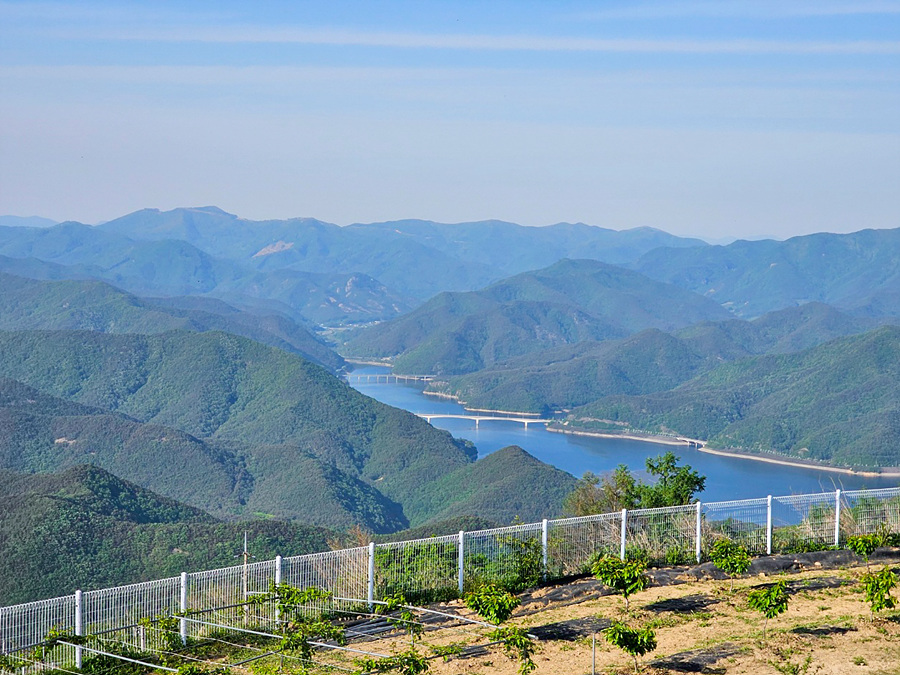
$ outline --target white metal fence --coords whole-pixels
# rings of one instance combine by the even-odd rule
[[[118,587],[0,608],[0,654],[20,653],[39,645],[52,627],[82,635],[109,635],[140,650],[148,639],[140,620],[187,611],[206,614],[208,622],[226,625],[264,625],[274,608],[244,606],[248,596],[267,591],[272,583],[285,582],[297,587],[317,587],[332,591],[335,597],[369,602],[402,592],[411,603],[455,597],[484,580],[520,589],[536,585],[543,579],[557,579],[586,573],[592,556],[642,554],[654,562],[676,564],[700,560],[715,539],[726,536],[742,543],[755,554],[805,551],[837,546],[849,536],[885,529],[900,534],[900,488],[786,496],[628,511],[554,520],[451,535],[283,558]],[[180,632],[186,636],[200,633],[203,625],[181,620]],[[53,658],[56,663],[72,661],[71,649],[66,648]]]

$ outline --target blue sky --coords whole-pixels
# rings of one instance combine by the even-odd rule
[[[900,0],[589,2],[375,2],[0,2],[0,213],[98,222],[144,207],[216,205],[250,219],[310,216],[342,224],[414,217],[450,222],[496,218],[532,225],[577,221],[619,229],[648,226],[706,238],[797,234],[900,226]]]

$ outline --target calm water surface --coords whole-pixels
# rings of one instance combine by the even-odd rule
[[[490,421],[481,423],[477,429],[473,420],[435,419],[433,425],[474,443],[480,457],[510,445],[518,445],[539,459],[577,476],[589,471],[600,474],[623,464],[639,475],[644,473],[646,459],[671,450],[707,478],[705,492],[700,496],[705,502],[823,491],[897,486],[897,479],[874,479],[804,468],[787,467],[746,460],[713,456],[687,447],[626,440],[582,437],[548,432],[540,425],[529,425],[527,431],[521,423]],[[422,384],[361,382],[351,381],[352,386],[361,392],[384,403],[416,413],[466,414],[463,407],[451,401],[424,395]],[[362,367],[353,371],[353,376],[389,372],[386,368]]]

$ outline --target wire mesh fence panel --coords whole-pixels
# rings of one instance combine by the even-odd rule
[[[418,540],[377,545],[375,551],[375,598],[380,599],[402,593],[408,603],[416,604],[452,599],[458,595],[458,562],[459,540],[458,534]]]
[[[275,580],[275,561],[263,561],[210,571],[187,574],[187,608],[191,611],[202,611],[208,615],[203,619],[220,624],[229,625],[270,624],[274,619],[274,608],[265,603],[251,607],[247,604],[251,596],[268,593]],[[205,629],[202,624],[190,623],[188,631],[190,635],[201,635]]]
[[[74,630],[75,614],[75,604],[74,595],[0,608],[0,652],[9,653],[33,647],[41,642],[51,628],[56,627],[65,630]]]
[[[87,592],[82,595],[82,621],[84,634],[120,632],[123,640],[140,642],[141,633],[131,629],[140,623],[142,619],[153,619],[160,616],[170,616],[180,608],[181,579],[177,577]],[[153,630],[143,636],[152,644],[159,642],[158,637]]]
[[[889,488],[877,490],[865,490],[842,492],[841,525],[841,536],[843,540],[850,536],[876,533],[882,531],[895,534],[900,533],[900,488]]]
[[[761,499],[739,500],[702,504],[702,513],[701,532],[702,542],[701,549],[703,553],[708,553],[717,539],[726,538],[745,547],[752,554],[766,554],[767,547],[768,498]]]
[[[466,533],[464,540],[464,572],[465,590],[471,589],[483,582],[495,583],[512,590],[521,590],[538,584],[543,576],[542,524],[536,523]]]
[[[344,598],[361,600],[367,598],[368,586],[369,547],[354,548],[285,558],[282,563],[282,582],[302,589],[317,588],[329,591],[337,598]],[[327,611],[335,606],[336,602],[328,601],[310,606],[323,611]]]
[[[591,560],[596,556],[619,554],[621,535],[621,513],[611,513],[548,521],[548,578],[557,578],[588,573]]]
[[[773,553],[792,553],[823,549],[834,544],[835,534],[836,493],[823,493],[822,494],[773,497],[772,504],[773,538]]]
[[[626,521],[626,557],[643,557],[654,563],[684,564],[694,559],[696,543],[696,517],[697,509],[695,504],[675,507],[668,507],[628,511]]]

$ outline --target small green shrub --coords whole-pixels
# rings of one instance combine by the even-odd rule
[[[505,590],[493,584],[483,584],[475,590],[465,595],[464,602],[468,608],[474,611],[485,620],[493,624],[500,624],[509,619],[515,609],[520,603],[520,599]]]
[[[890,591],[897,585],[897,576],[890,568],[886,567],[880,573],[867,573],[862,576],[862,581],[865,592],[865,600],[869,603],[872,610],[873,619],[876,612],[895,607],[895,599],[890,595]]]
[[[380,673],[391,672],[396,672],[402,675],[418,675],[428,671],[429,667],[428,657],[419,653],[414,646],[409,649],[390,657],[377,659],[373,658],[364,659],[357,662],[358,667],[364,672],[376,672]]]
[[[492,640],[501,642],[508,657],[512,659],[517,659],[521,662],[518,671],[520,675],[524,675],[536,669],[536,665],[531,658],[535,650],[534,642],[523,629],[511,627],[501,627],[490,633],[488,637]]]
[[[713,546],[710,554],[710,558],[714,565],[732,578],[730,588],[733,592],[734,577],[745,574],[752,564],[751,556],[743,546],[728,539],[719,539]]]
[[[645,575],[646,563],[642,560],[629,560],[623,561],[617,558],[609,556],[604,556],[595,562],[592,567],[592,574],[606,585],[612,588],[624,597],[626,611],[629,611],[629,597],[635,593],[646,589],[649,585],[649,578]]]
[[[883,537],[878,534],[869,534],[865,535],[858,535],[849,537],[847,541],[847,546],[851,551],[865,560],[867,569],[869,565],[869,558],[879,546],[883,545]]]
[[[788,606],[789,597],[786,591],[786,585],[784,579],[767,587],[761,588],[751,591],[748,595],[748,604],[751,608],[760,612],[765,616],[764,629],[764,640],[767,633],[767,624],[768,620],[786,611]]]
[[[623,650],[633,658],[635,671],[639,672],[637,659],[656,649],[657,643],[655,632],[650,628],[634,629],[621,622],[615,622],[603,631],[607,642]]]

